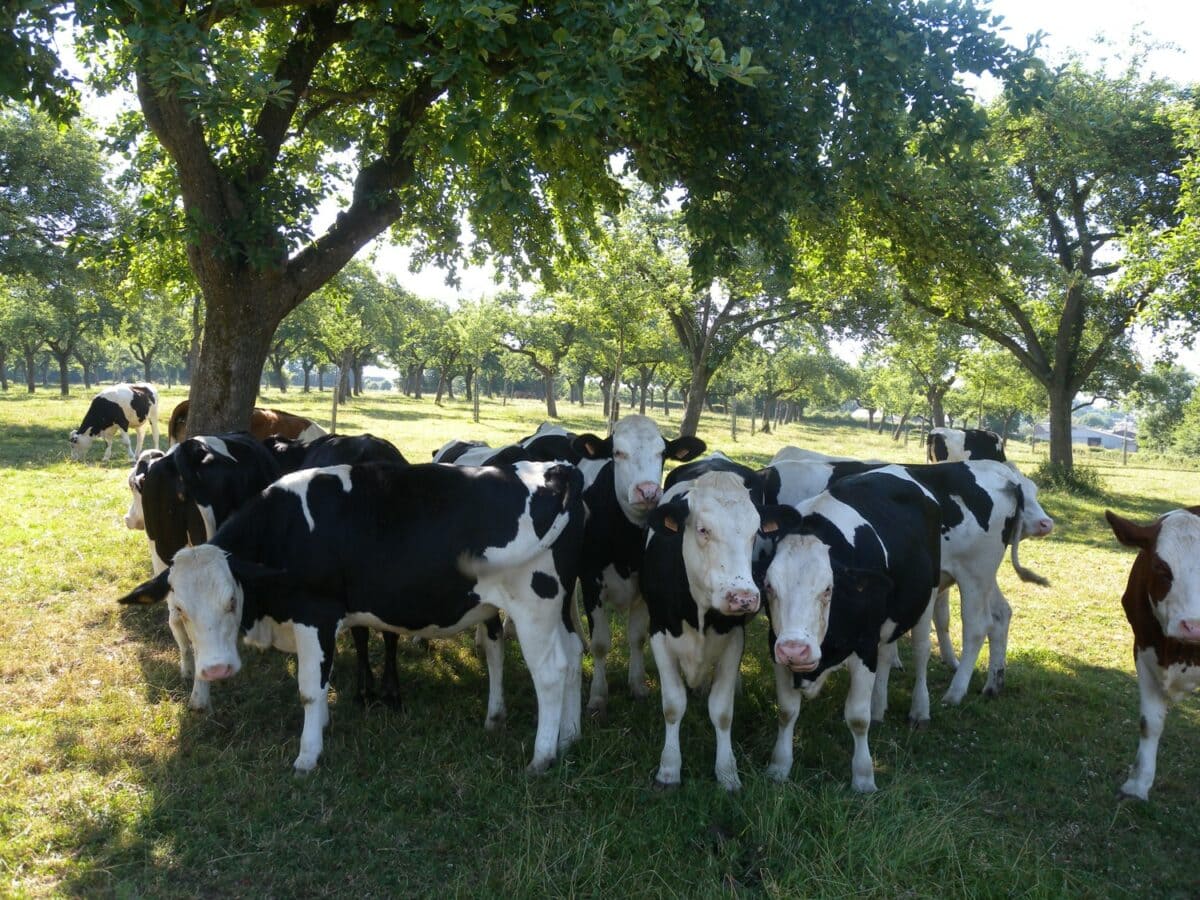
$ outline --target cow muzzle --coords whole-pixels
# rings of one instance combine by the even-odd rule
[[[760,604],[760,598],[757,590],[742,589],[727,591],[724,597],[723,608],[724,613],[730,615],[749,615],[757,612]]]
[[[1177,624],[1173,634],[1168,635],[1173,638],[1189,643],[1200,643],[1200,619],[1180,619]]]
[[[1030,531],[1028,532],[1029,536],[1037,538],[1044,537],[1050,534],[1054,526],[1053,520],[1047,517],[1037,520]]]
[[[200,670],[199,677],[205,681],[214,681],[223,680],[231,677],[239,670],[236,665],[228,663],[218,663],[204,666]]]
[[[662,495],[662,489],[658,483],[649,481],[639,483],[632,488],[630,494],[630,501],[632,506],[649,511],[657,506]]]
[[[794,672],[811,672],[819,665],[821,656],[819,648],[806,641],[790,639],[791,640],[776,640],[774,652],[776,662]]]

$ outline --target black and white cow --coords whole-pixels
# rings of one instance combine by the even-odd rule
[[[391,462],[407,464],[407,460],[391,442],[369,434],[355,435],[325,434],[309,440],[269,437],[263,440],[263,444],[276,458],[282,473],[287,474],[301,469],[367,462]]]
[[[455,463],[462,454],[470,450],[489,446],[483,441],[467,441],[455,439],[448,442],[433,452],[431,461],[437,463]]]
[[[450,441],[433,454],[433,462],[450,463],[461,466],[507,465],[519,461],[560,461],[578,465],[581,459],[580,451],[575,445],[577,435],[554,423],[543,422],[534,433],[504,447],[492,447],[483,442],[458,440]]]
[[[607,706],[608,694],[606,661],[611,644],[610,616],[618,611],[627,611],[629,654],[628,683],[632,696],[639,698],[647,696],[643,646],[648,634],[648,614],[639,589],[639,576],[646,543],[647,518],[663,494],[660,485],[665,460],[689,461],[706,449],[703,440],[687,436],[665,441],[657,424],[647,417],[634,414],[618,420],[611,435],[604,439],[586,433],[574,441],[585,483],[584,499],[588,516],[584,547],[580,562],[580,588],[589,625],[593,671],[588,706],[590,713],[603,716]]]
[[[371,463],[304,470],[281,478],[224,524],[209,544],[179,551],[171,568],[121,598],[122,602],[149,603],[166,599],[194,646],[197,674],[205,683],[230,677],[239,671],[238,631],[254,640],[262,626],[290,625],[297,655],[297,678],[304,709],[304,725],[294,769],[307,772],[317,765],[329,716],[327,693],[338,631],[358,625],[432,637],[452,636],[504,609],[514,622],[538,697],[537,729],[530,773],[543,772],[580,733],[582,641],[573,629],[570,606],[583,534],[582,477],[575,468],[545,463],[521,463],[505,468],[466,469],[434,464],[411,466]]]
[[[989,644],[989,673],[982,692],[994,697],[1003,687],[1011,607],[997,585],[996,573],[1009,547],[1013,567],[1022,580],[1045,584],[1045,579],[1020,565],[1018,547],[1024,537],[1045,537],[1053,528],[1053,522],[1037,501],[1037,485],[1009,464],[984,460],[954,463],[902,467],[937,499],[942,515],[942,589],[937,602],[951,585],[957,584],[962,598],[963,654],[961,665],[945,652],[951,643],[943,621],[937,623],[944,660],[957,671],[943,700],[957,705],[964,697],[985,636]],[[812,497],[843,478],[879,468],[871,463],[828,463],[792,461],[774,464],[780,478],[779,501],[792,506]]]
[[[926,439],[927,461],[931,463],[940,462],[956,462],[970,460],[990,460],[1006,462],[1001,436],[992,431],[979,429],[959,429],[939,427],[931,429]]]
[[[165,455],[164,451],[156,449],[147,449],[140,453],[127,479],[127,483],[131,492],[131,504],[124,518],[125,526],[132,530],[145,530],[144,514],[142,503],[142,486],[151,465]],[[160,570],[156,566],[155,573]]]
[[[745,638],[745,623],[760,607],[760,593],[752,572],[752,549],[761,527],[773,528],[774,507],[762,510],[754,504],[740,474],[727,471],[710,471],[670,487],[649,517],[649,530],[640,585],[650,617],[650,641],[659,676],[666,735],[655,782],[665,788],[681,783],[680,723],[687,707],[687,689],[709,685],[708,710],[716,735],[715,775],[725,790],[736,791],[741,786],[731,742],[735,690]]]
[[[687,481],[694,480],[710,472],[730,472],[741,478],[753,501],[757,506],[772,505],[779,502],[780,484],[778,472],[770,466],[757,470],[736,462],[719,451],[715,451],[707,456],[677,467],[668,474],[664,485],[667,490]]]
[[[930,718],[926,671],[930,647],[929,620],[940,580],[941,512],[932,494],[916,482],[903,467],[889,466],[833,482],[828,489],[779,516],[779,528],[767,534],[773,546],[764,582],[770,624],[769,647],[775,669],[780,724],[768,774],[781,781],[789,777],[793,759],[793,734],[805,687],[818,687],[828,671],[845,663],[851,678],[844,709],[845,720],[853,735],[852,786],[857,792],[875,791],[874,771],[867,738],[874,709],[886,694],[886,662],[894,653],[893,641],[913,628],[915,681],[910,719],[919,723]]]
[[[155,450],[159,444],[158,413],[158,397],[156,389],[148,383],[119,383],[103,389],[93,398],[78,429],[72,431],[69,436],[72,460],[79,461],[85,459],[92,444],[97,437],[104,437],[107,446],[102,461],[110,460],[114,437],[119,433],[124,442],[130,461],[142,452],[145,425],[150,424]],[[134,428],[137,436],[136,450],[130,446],[128,428]]]

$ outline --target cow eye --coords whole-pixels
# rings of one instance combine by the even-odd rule
[[[629,454],[624,451],[617,451],[613,454],[615,458],[621,460],[626,460],[629,458]]]
[[[710,534],[710,530],[705,526],[702,525],[697,527],[697,534],[703,537],[708,537]]]
[[[1155,557],[1151,567],[1154,575],[1160,578],[1168,581],[1173,579],[1173,574],[1171,569],[1167,563],[1160,558]]]
[[[226,607],[225,612],[231,614],[235,612],[235,598],[231,596]]]

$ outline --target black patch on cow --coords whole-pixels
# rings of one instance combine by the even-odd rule
[[[536,534],[540,538],[544,537],[563,510],[568,499],[581,500],[583,481],[581,472],[573,466],[560,465],[547,468],[544,473],[545,485],[534,490],[530,500],[530,513]]]
[[[532,576],[531,581],[531,587],[535,593],[539,596],[547,599],[556,596],[558,588],[558,582],[553,576],[541,571],[535,571]]]
[[[599,606],[604,573],[610,564],[620,578],[629,580],[641,567],[646,541],[645,527],[632,522],[627,518],[616,497],[613,464],[610,460],[601,468],[582,496],[587,509],[586,534],[579,565],[579,575],[585,610],[591,620],[595,609]]]
[[[140,424],[147,419],[151,407],[156,402],[154,395],[150,388],[138,385],[131,385],[132,397],[129,403],[137,418],[137,423]]]
[[[995,433],[987,430],[975,429],[964,429],[964,451],[970,460],[991,460],[1006,462],[1005,452],[1001,449],[1001,438]]]
[[[1024,505],[1023,492],[1019,484],[1011,484],[1010,489],[1014,495],[1015,505],[1013,514],[1004,520],[1002,532],[1002,540],[1006,546],[1011,544],[1023,515]]]
[[[948,452],[945,441],[944,436],[940,434],[929,434],[926,441],[929,459],[944,462],[948,457]]]
[[[443,463],[452,464],[466,452],[476,447],[486,446],[485,442],[477,441],[455,441],[441,451],[441,455],[436,461]],[[437,457],[439,451],[434,451],[434,456]]]
[[[488,618],[484,623],[489,640],[497,641],[503,636],[503,622],[498,614]],[[468,599],[473,601],[474,605],[478,605],[481,601],[479,596],[473,592],[471,592]]]
[[[396,447],[387,440],[368,434],[354,436],[340,435],[322,435],[309,442],[276,437],[267,438],[262,442],[276,458],[283,473],[295,472],[301,469],[374,462],[387,462],[407,465],[407,461]]]
[[[709,472],[730,472],[740,476],[756,507],[777,503],[780,487],[780,476],[778,470],[769,466],[758,471],[722,456],[711,456],[678,467],[670,472],[665,481],[665,490],[669,490],[674,485],[682,482],[695,480]]]
[[[96,437],[111,427],[116,426],[122,431],[127,431],[129,426],[126,415],[119,404],[103,396],[96,396],[92,401],[78,430],[79,434],[89,434]]]

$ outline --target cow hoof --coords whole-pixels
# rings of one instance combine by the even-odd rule
[[[884,725],[884,718],[882,715],[878,717],[872,716],[871,723],[872,728]]]
[[[873,778],[863,778],[855,777],[852,781],[852,787],[855,792],[864,794],[877,792],[877,788]]]
[[[731,777],[718,775],[717,779],[722,788],[729,794],[741,792],[742,784],[740,779],[735,773]]]
[[[766,776],[773,781],[779,783],[784,783],[788,781],[790,776],[790,765],[785,767],[781,765],[771,764],[766,769]]]
[[[650,693],[648,687],[643,683],[638,683],[634,684],[630,683],[630,691],[632,698],[636,701],[644,700],[648,698]]]
[[[506,712],[503,711],[492,716],[489,716],[485,721],[485,730],[492,733],[503,731],[506,726]]]
[[[530,776],[541,776],[546,774],[554,762],[553,758],[539,760],[534,759],[526,768],[526,774]]]
[[[1142,802],[1148,802],[1148,791],[1144,793],[1139,793],[1135,787],[1131,787],[1129,783],[1127,783],[1117,790],[1117,797],[1118,801],[1128,800]]]
[[[307,775],[314,770],[317,764],[317,757],[303,754],[298,756],[293,765],[295,775],[299,777]]]
[[[587,707],[587,711],[589,715],[593,720],[603,724],[607,721],[607,701],[603,699],[590,701]]]
[[[981,692],[983,697],[990,699],[997,699],[1000,694],[1000,690],[998,688],[988,685],[983,688]]]
[[[963,698],[963,695],[949,691],[942,697],[942,704],[956,706],[960,704]]]
[[[679,780],[668,782],[661,781],[656,777],[652,783],[652,788],[655,792],[664,793],[671,793],[676,791],[682,786]]]
[[[931,722],[930,718],[926,716],[927,717],[910,717],[909,721],[911,729],[917,731],[926,731],[930,726]]]

